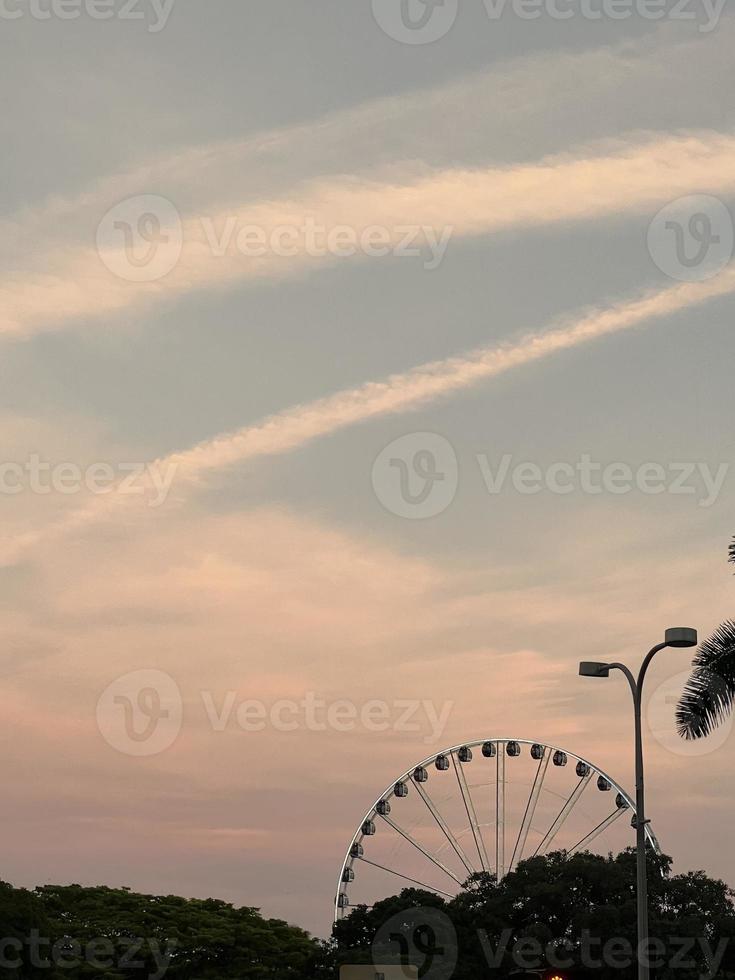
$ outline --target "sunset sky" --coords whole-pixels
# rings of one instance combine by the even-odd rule
[[[638,661],[668,626],[695,625],[703,637],[732,612],[735,590],[726,550],[735,529],[733,439],[735,136],[734,11],[690,0],[691,18],[631,16],[557,19],[548,3],[533,20],[469,0],[434,11],[435,39],[400,28],[399,0],[137,1],[138,17],[95,18],[82,0],[74,19],[9,0],[0,13],[0,67],[4,92],[0,234],[2,676],[0,706],[4,779],[0,878],[18,885],[78,882],[236,901],[327,935],[337,871],[356,826],[381,789],[423,757],[464,740],[510,736],[566,746],[633,787],[630,700],[621,679],[598,683],[577,677],[579,659]],[[735,885],[733,746],[728,731],[692,749],[674,736],[674,708],[691,656],[687,650],[662,653],[650,676],[647,747],[651,818],[678,871],[701,867]],[[125,705],[140,678],[170,714],[149,746],[139,716],[126,738]],[[342,722],[313,723],[308,704],[347,702]],[[419,701],[410,730],[397,723],[405,700]],[[386,725],[370,722],[369,703],[382,703]]]

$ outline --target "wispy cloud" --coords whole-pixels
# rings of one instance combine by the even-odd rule
[[[166,457],[165,462],[177,464],[179,477],[196,480],[207,472],[258,457],[285,452],[351,425],[377,417],[408,411],[475,385],[487,379],[552,355],[684,310],[735,291],[735,266],[730,266],[718,278],[702,283],[688,283],[646,293],[639,298],[589,312],[536,333],[532,333],[517,342],[481,348],[466,355],[429,363],[379,382],[371,382],[276,414],[258,424],[204,443],[188,451]]]
[[[623,332],[735,292],[735,265],[729,267],[715,279],[699,283],[686,283],[642,295],[606,308],[593,309],[516,341],[477,349],[465,355],[428,363],[377,382],[370,382],[286,410],[240,430],[211,439],[185,451],[172,453],[156,461],[156,468],[176,471],[174,495],[179,501],[201,485],[209,475],[255,459],[289,452],[350,426],[377,418],[414,410],[516,368],[608,336]],[[110,517],[111,513],[130,502],[130,497],[114,494],[94,500],[57,523],[19,535],[5,544],[1,559],[10,564],[40,541]]]
[[[290,255],[244,256],[232,240],[219,256],[213,242],[229,226],[231,234],[249,225],[261,229],[269,240],[278,228],[300,228],[310,216],[329,229],[347,227],[361,233],[376,226],[387,231],[392,248],[403,239],[402,225],[436,229],[452,228],[455,237],[477,236],[511,228],[525,228],[625,214],[693,190],[726,193],[735,192],[735,137],[709,133],[620,146],[612,153],[609,146],[548,159],[530,165],[478,170],[454,168],[385,183],[354,177],[314,183],[278,201],[236,202],[214,214],[189,217],[183,222],[183,251],[176,267],[160,281],[140,284],[120,279],[106,268],[93,248],[54,253],[34,259],[34,268],[16,270],[0,284],[1,333],[25,334],[83,318],[104,315],[185,294],[191,290],[263,278],[289,276],[336,259],[314,254],[304,239],[289,243]],[[118,255],[124,265],[126,255],[121,244]]]
[[[641,40],[576,52],[553,52],[506,60],[490,69],[456,78],[437,86],[378,99],[301,124],[263,132],[252,137],[184,147],[146,161],[128,171],[90,181],[78,195],[58,196],[0,221],[0,334],[20,337],[177,298],[192,290],[303,274],[305,270],[323,268],[330,258],[310,256],[302,246],[287,258],[270,255],[245,257],[232,247],[222,256],[214,256],[201,222],[221,233],[229,223],[259,225],[266,233],[314,214],[326,225],[344,224],[357,229],[376,224],[392,229],[401,224],[452,225],[456,237],[627,213],[693,190],[725,194],[733,189],[733,138],[713,131],[734,126],[711,95],[732,83],[731,52],[735,18],[726,18],[717,34],[705,42],[667,24]],[[106,211],[123,199],[151,193],[164,193],[183,215],[185,246],[179,265],[162,281],[140,285],[118,279],[105,268],[93,246],[96,226]],[[661,102],[677,103],[677,133],[661,132]],[[522,125],[524,141],[514,138]]]
[[[478,165],[508,165],[544,158],[572,145],[631,132],[661,132],[661,104],[677,104],[677,127],[723,128],[729,122],[716,95],[732,85],[732,48],[735,37],[735,17],[725,17],[715,35],[693,37],[686,26],[663,23],[644,37],[577,51],[544,51],[499,60],[491,67],[386,97],[369,99],[355,106],[284,127],[265,130],[252,136],[179,147],[138,163],[126,171],[82,181],[79,194],[56,195],[44,203],[0,220],[0,255],[4,239],[15,233],[38,239],[86,238],[92,220],[122,198],[164,188],[188,212],[219,210],[215,202],[234,200],[245,186],[255,200],[278,199],[299,181],[332,175],[389,173],[398,164],[416,160],[434,169],[445,169],[460,159]]]

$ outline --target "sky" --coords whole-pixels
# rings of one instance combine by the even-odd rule
[[[509,0],[254,2],[239,0],[4,0],[0,5],[3,177],[0,183],[1,506],[0,727],[5,771],[0,877],[19,885],[78,882],[236,901],[327,935],[342,857],[372,800],[419,760],[464,741],[505,737],[540,740],[590,759],[632,787],[631,707],[622,679],[596,682],[577,677],[579,659],[639,661],[669,626],[692,625],[704,636],[731,613],[732,385],[735,207],[734,12],[713,0]],[[734,803],[730,726],[706,743],[687,747],[674,733],[674,711],[692,651],[662,652],[651,673],[645,709],[650,813],[677,870],[702,869],[735,885],[729,830]]]

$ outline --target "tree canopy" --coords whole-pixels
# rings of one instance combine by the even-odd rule
[[[384,965],[414,963],[422,980],[480,980],[488,978],[587,980],[629,980],[635,976],[636,913],[634,851],[614,856],[557,853],[527,860],[498,884],[491,874],[473,875],[464,891],[451,901],[418,889],[408,889],[371,907],[358,907],[335,927],[332,942],[323,944],[298,927],[263,917],[255,907],[236,907],[223,901],[147,895],[107,887],[47,886],[25,891],[0,882],[0,973],[12,980],[134,980],[336,980],[341,965]],[[735,908],[729,887],[701,872],[673,875],[670,859],[650,855],[651,935],[658,945],[652,952],[652,980],[694,980],[735,977]]]
[[[681,698],[677,711],[677,726],[681,737],[692,740],[706,737],[729,717],[735,704],[735,621],[730,619],[725,621],[702,643],[693,663],[692,673]],[[729,547],[729,561],[735,564],[735,538]]]
[[[219,900],[189,900],[173,896],[158,897],[104,887],[48,886],[29,891],[0,883],[0,935],[5,946],[0,951],[0,972],[11,978],[85,980],[104,977],[133,977],[140,980],[220,980],[231,977],[240,980],[289,980],[320,976],[324,955],[322,945],[302,930],[281,921],[263,918],[256,908],[234,906]]]
[[[360,906],[334,928],[338,963],[412,963],[430,980],[477,980],[484,977],[532,976],[574,978],[594,977],[600,980],[626,980],[635,976],[636,932],[635,852],[630,849],[617,856],[557,853],[528,859],[498,884],[490,874],[473,876],[467,889],[450,902],[418,889],[408,889],[369,908]],[[664,980],[735,976],[735,907],[729,886],[700,872],[672,875],[670,859],[649,855],[649,868],[652,946],[649,952],[653,978]]]

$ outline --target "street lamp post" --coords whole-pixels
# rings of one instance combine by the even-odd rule
[[[690,628],[674,628],[666,630],[665,641],[653,647],[646,657],[640,669],[637,679],[626,665],[619,663],[581,662],[579,672],[582,677],[608,677],[611,670],[619,670],[626,676],[633,696],[635,723],[636,832],[637,844],[637,921],[638,943],[638,980],[648,980],[649,970],[647,955],[648,935],[648,890],[646,856],[646,832],[648,821],[645,814],[645,796],[642,718],[642,699],[644,683],[649,666],[657,653],[666,647],[680,648],[697,646],[697,631]]]

